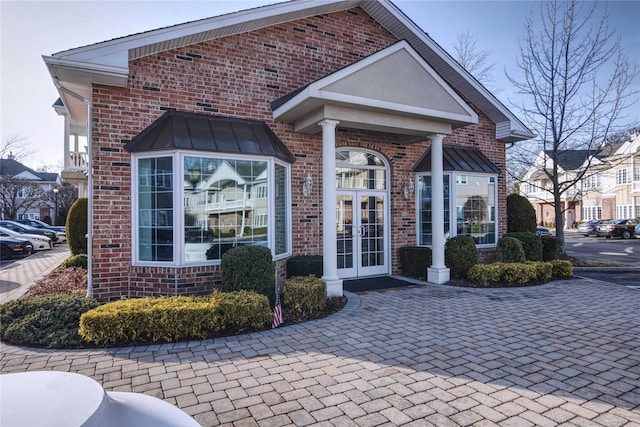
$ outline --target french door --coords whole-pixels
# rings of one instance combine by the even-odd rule
[[[362,191],[338,191],[336,203],[337,215],[336,229],[337,237],[337,252],[338,274],[339,278],[349,278],[389,274],[389,255],[388,251],[389,241],[387,234],[388,225],[387,220],[387,192],[360,190]]]

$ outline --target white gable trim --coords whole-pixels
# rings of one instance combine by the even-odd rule
[[[310,133],[320,132],[320,127],[316,124],[320,120],[328,118],[326,106],[357,109],[363,118],[361,125],[353,122],[354,127],[372,129],[371,124],[380,119],[367,119],[369,112],[378,113],[387,113],[401,120],[408,117],[421,120],[414,129],[408,126],[406,133],[419,130],[420,124],[424,125],[425,121],[444,122],[456,127],[478,122],[478,117],[474,110],[442,79],[406,41],[401,41],[362,60],[348,66],[309,85],[294,97],[276,109],[273,114],[273,119],[297,123],[295,130]],[[371,68],[380,61],[401,51],[407,53],[420,66],[422,71],[437,83],[438,89],[444,91],[448,97],[447,101],[455,104],[455,109],[465,113],[452,113],[443,108],[439,109],[430,108],[351,94],[326,90],[335,83]],[[443,132],[440,127],[431,129],[432,133]],[[422,129],[424,135],[430,134],[428,126],[426,130]],[[318,109],[324,109],[324,114],[317,115]],[[309,126],[301,126],[305,121]],[[340,120],[340,116],[331,118]],[[305,119],[310,115],[312,120]],[[390,116],[386,121],[393,120]],[[390,81],[395,76],[389,76]],[[361,126],[365,124],[369,127]]]
[[[24,171],[14,176],[17,178],[19,178],[31,181],[43,181],[41,178],[27,171]]]

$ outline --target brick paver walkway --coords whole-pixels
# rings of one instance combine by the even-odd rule
[[[587,279],[557,282],[537,287],[513,289],[467,289],[428,285],[351,295],[349,306],[333,318],[239,337],[166,345],[100,350],[54,351],[0,346],[0,371],[56,370],[76,372],[93,377],[108,390],[143,392],[164,399],[194,416],[203,425],[267,426],[304,425],[343,426],[406,425],[418,426],[491,425],[518,426],[640,426],[640,291]]]

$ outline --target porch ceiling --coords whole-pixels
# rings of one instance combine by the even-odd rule
[[[406,41],[401,41],[358,62],[344,68],[272,102],[274,119],[293,123],[295,131],[303,133],[318,133],[321,129],[317,122],[326,119],[339,120],[340,127],[371,130],[399,134],[405,142],[415,141],[434,133],[449,134],[455,128],[478,122],[478,116],[473,110],[415,51]]]

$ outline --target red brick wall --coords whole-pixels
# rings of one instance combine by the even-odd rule
[[[322,252],[321,135],[305,135],[294,133],[290,125],[273,121],[270,102],[294,90],[388,46],[397,40],[359,8],[349,11],[305,19],[148,56],[129,62],[130,77],[126,88],[94,86],[93,136],[94,192],[93,282],[95,296],[104,300],[126,295],[134,296],[208,292],[219,284],[219,266],[173,268],[133,267],[131,241],[131,156],[123,148],[124,144],[148,126],[168,109],[230,116],[265,121],[298,159],[292,166],[292,228],[294,254],[318,254]],[[398,274],[397,248],[416,243],[414,199],[404,199],[401,188],[412,175],[411,168],[428,146],[427,142],[404,146],[395,143],[393,135],[363,131],[339,130],[336,137],[338,146],[362,147],[378,151],[391,165],[391,216],[393,273]],[[495,125],[480,113],[480,124],[457,130],[443,142],[478,147],[504,171],[505,165],[504,145],[495,139]],[[506,187],[503,173],[499,178],[499,216],[506,219]],[[301,184],[309,171],[314,179],[313,193],[307,197],[302,196]],[[285,262],[277,262],[278,278],[284,278]],[[504,221],[500,221],[500,234],[504,233]]]

